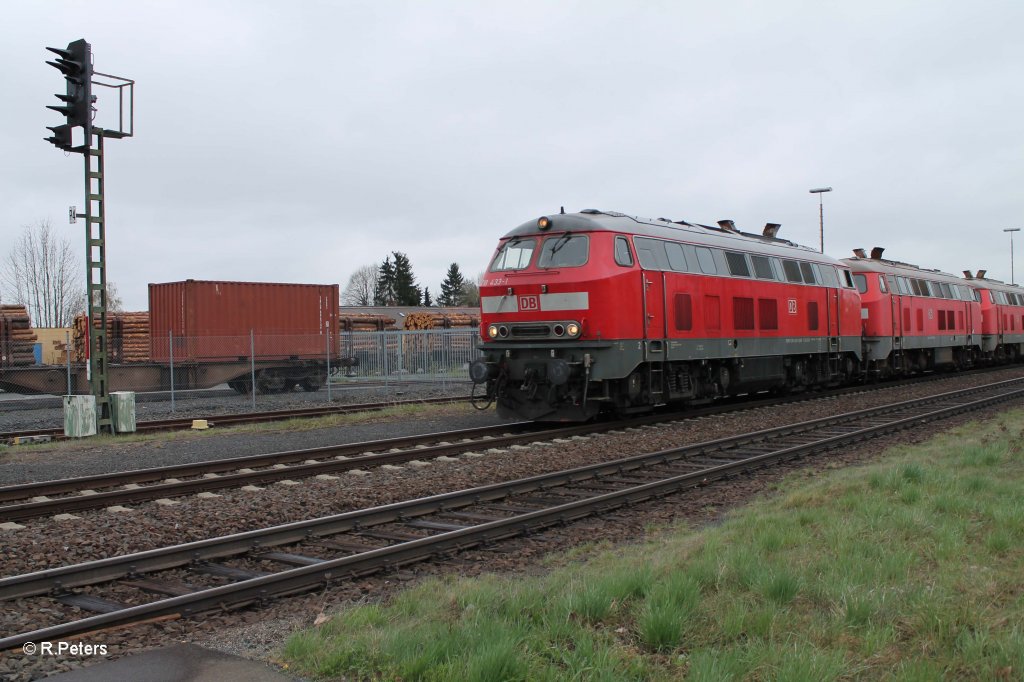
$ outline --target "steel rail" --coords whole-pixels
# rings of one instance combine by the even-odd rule
[[[434,398],[327,406],[217,415],[208,417],[209,422],[221,425],[238,425],[299,418],[309,418],[367,411],[378,411],[389,408],[409,405],[466,402],[469,397],[441,397]],[[190,428],[195,417],[141,421],[136,424],[136,430],[140,432],[154,432]],[[50,428],[4,432],[0,433],[0,442],[13,442],[19,439],[28,439],[40,436],[56,439],[64,439],[63,428]]]
[[[616,422],[543,428],[532,423],[517,422],[513,424],[342,445],[325,447],[146,470],[30,484],[0,490],[0,494],[23,499],[26,491],[38,497],[58,491],[81,490],[86,484],[129,485],[139,480],[166,480],[166,474],[187,475],[212,474],[217,471],[238,471],[229,474],[152,484],[143,487],[111,490],[0,506],[0,521],[20,521],[50,515],[153,500],[296,478],[303,478],[358,469],[464,453],[483,446],[493,448],[543,440],[592,434],[621,428],[627,424]],[[641,425],[682,418],[677,412],[670,415],[648,416],[631,420],[627,425]],[[248,471],[250,467],[300,462],[289,466]],[[400,450],[365,455],[367,450]],[[437,445],[423,446],[423,442],[440,441]],[[446,442],[457,437],[459,442]]]
[[[196,493],[345,471],[364,466],[406,462],[419,457],[436,457],[470,450],[461,443],[443,447],[421,448],[414,457],[406,453],[388,453],[366,456],[367,451],[416,447],[424,443],[469,438],[485,438],[496,433],[494,445],[509,445],[530,441],[537,437],[553,438],[599,432],[616,428],[628,422],[616,422],[553,428],[516,421],[509,425],[390,439],[201,462],[0,487],[0,503],[103,488],[114,488],[171,479],[171,482],[132,488],[0,505],[0,521],[20,521],[43,516],[182,496]],[[628,423],[642,424],[682,418],[692,418],[734,410],[762,407],[778,400],[766,400],[718,406],[681,413],[658,414],[635,418]],[[177,479],[231,472],[239,473],[181,481]],[[510,429],[527,435],[519,438],[507,433]],[[286,468],[269,469],[265,467],[292,464]],[[345,461],[329,460],[347,456]]]
[[[817,451],[827,451],[851,443],[1023,396],[1024,388],[996,385],[987,388],[1003,392],[962,403],[980,390],[974,389],[902,403],[890,411],[903,413],[940,402],[935,409],[825,437],[655,481],[490,522],[298,568],[162,600],[6,638],[0,640],[0,651],[31,641],[54,639],[92,630],[170,614],[191,615],[213,609],[235,607],[396,566],[520,534],[554,524],[565,523],[606,510],[668,494],[782,460],[795,459]],[[763,441],[774,436],[805,432],[794,425],[711,442],[479,488],[240,534],[0,580],[0,598],[11,599],[175,567],[358,528],[433,513],[448,511],[524,492],[547,489],[599,477],[601,471],[613,473],[679,460],[689,453],[725,449],[730,441],[735,444]],[[880,407],[803,423],[818,428],[880,417]]]
[[[343,455],[362,454],[372,450],[411,447],[428,442],[436,442],[461,438],[481,438],[510,431],[522,431],[531,430],[540,432],[544,429],[529,422],[513,422],[506,425],[478,427],[448,432],[440,432],[310,448],[197,462],[179,465],[172,465],[77,477],[33,482],[0,487],[0,503],[36,496],[73,493],[85,488],[106,488],[129,484],[135,484],[249,468],[262,467]]]

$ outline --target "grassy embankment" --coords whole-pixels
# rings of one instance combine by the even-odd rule
[[[722,680],[939,679],[1024,680],[1024,412],[1016,411],[941,435],[923,446],[894,449],[876,464],[834,471],[810,481],[794,476],[775,495],[730,514],[723,524],[711,528],[659,530],[640,546],[596,551],[583,564],[564,559],[543,577],[494,576],[478,579],[433,580],[397,595],[389,605],[361,605],[289,640],[283,652],[287,667],[313,677],[420,680]]]

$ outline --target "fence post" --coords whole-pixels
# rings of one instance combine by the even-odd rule
[[[329,329],[326,336],[327,354],[327,372],[326,379],[328,400],[330,403],[332,399],[331,390],[331,367],[330,363],[331,357],[331,333]]]
[[[254,329],[250,329],[250,348],[251,382],[251,401],[253,412],[256,408],[256,385],[255,362]]]
[[[65,331],[66,339],[66,345],[65,343],[66,354],[67,387],[67,395],[71,395],[72,386],[71,385],[71,350],[70,331]]]
[[[389,373],[389,359],[387,331],[377,332],[383,361],[383,371],[385,387],[385,392],[389,394],[390,388]]]
[[[173,330],[168,330],[169,354],[170,380],[171,406],[171,412],[175,412],[175,392],[174,369],[173,337]]]

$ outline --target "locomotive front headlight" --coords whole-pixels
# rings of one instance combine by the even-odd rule
[[[570,322],[566,327],[566,331],[568,335],[572,337],[576,337],[580,334],[581,330],[580,325],[574,322]]]
[[[498,336],[498,326],[493,324],[488,327],[488,336],[493,339]]]
[[[538,219],[537,223],[539,230],[546,230],[550,228],[552,223],[551,219],[545,216]]]

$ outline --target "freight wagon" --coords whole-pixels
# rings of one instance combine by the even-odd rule
[[[319,285],[188,280],[149,285],[148,329],[144,332],[140,313],[126,321],[111,313],[108,334],[110,358],[108,377],[110,391],[135,390],[203,389],[226,383],[241,394],[252,391],[254,374],[257,392],[291,391],[299,386],[308,391],[316,391],[327,381],[328,372],[345,365],[338,340],[339,285]],[[56,366],[32,367],[22,351],[17,356],[19,366],[4,365],[0,380],[0,388],[23,393],[52,393],[88,391],[84,352],[86,344],[84,317],[78,347],[81,352],[70,372],[72,386],[68,386],[68,368]],[[27,318],[4,326],[17,330],[6,336],[23,336],[31,333]],[[122,333],[128,321],[140,329],[135,336]],[[138,349],[138,333],[147,335],[148,348]]]

